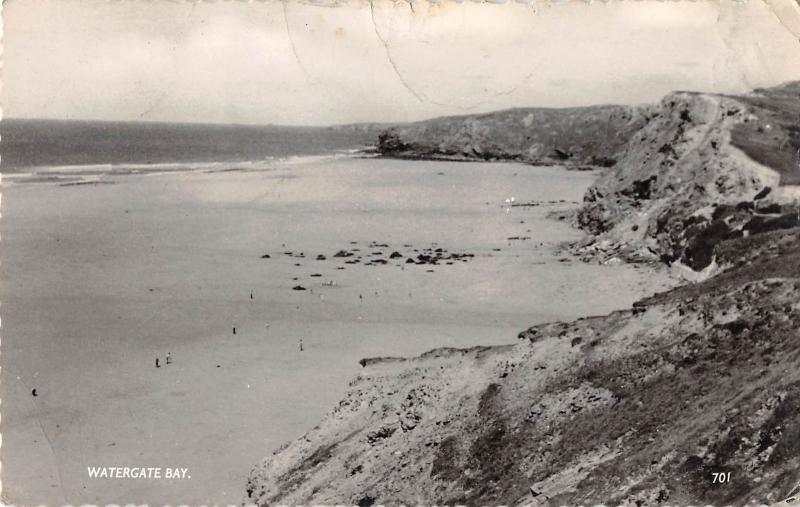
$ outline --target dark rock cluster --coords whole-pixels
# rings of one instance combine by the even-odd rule
[[[349,246],[329,255],[321,253],[311,257],[315,261],[314,265],[320,266],[317,262],[330,262],[338,264],[334,269],[339,270],[346,270],[346,265],[375,266],[390,265],[404,269],[408,266],[420,265],[425,266],[452,265],[459,262],[464,263],[474,258],[476,254],[465,252],[451,252],[446,249],[435,244],[424,248],[416,248],[412,245],[406,244],[391,249],[388,243],[372,241],[360,247],[358,241],[351,241]],[[304,252],[287,251],[282,252],[284,256],[299,260],[307,258]],[[315,272],[308,275],[312,278],[319,278],[324,277],[322,273]],[[305,291],[307,287],[296,285],[291,288],[296,291]],[[272,255],[267,253],[260,256],[261,259],[272,259]],[[300,268],[304,266],[302,262],[293,262],[295,267]],[[329,281],[325,285],[334,286],[335,282]],[[296,282],[299,278],[296,275],[292,280]],[[517,237],[508,239],[530,239]]]

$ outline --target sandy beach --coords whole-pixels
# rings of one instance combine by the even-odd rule
[[[514,343],[519,332],[536,323],[608,313],[666,286],[666,277],[631,265],[603,266],[556,258],[552,247],[581,236],[567,224],[546,217],[551,211],[575,208],[598,173],[507,163],[416,162],[378,159],[325,158],[279,162],[254,170],[102,176],[103,184],[61,186],[58,182],[32,183],[4,181],[2,233],[3,368],[2,372],[4,500],[20,503],[240,503],[249,468],[280,445],[305,433],[341,398],[362,357],[414,355],[435,347]],[[188,478],[172,480],[88,478],[87,466],[188,467]],[[419,255],[438,256],[441,260],[421,263]]]

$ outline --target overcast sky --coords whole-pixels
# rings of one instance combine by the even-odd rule
[[[787,28],[800,19],[800,8],[790,0],[698,2],[584,2],[486,4],[446,2],[440,5],[376,0],[374,6],[358,0],[334,8],[293,2],[129,0],[7,0],[3,5],[4,38],[2,103],[4,117],[24,117],[243,123],[324,124],[369,121],[400,121],[521,106],[561,106],[654,101],[673,89],[737,92],[800,78],[800,41]],[[781,8],[772,13],[768,1]]]

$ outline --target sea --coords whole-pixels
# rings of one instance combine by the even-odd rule
[[[123,122],[23,119],[3,119],[0,123],[0,169],[4,175],[67,167],[112,167],[120,171],[130,167],[149,168],[205,165],[217,163],[258,162],[303,155],[320,155],[359,149],[373,144],[383,126],[378,124],[360,124],[326,127],[264,126],[139,122]]]

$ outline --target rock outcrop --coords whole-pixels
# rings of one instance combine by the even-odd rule
[[[791,85],[742,97],[676,93],[644,111],[640,127],[619,151],[619,162],[591,188],[577,221],[594,235],[581,252],[677,262],[709,272],[704,279],[653,296],[609,315],[536,326],[520,333],[518,345],[434,350],[416,358],[362,360],[363,373],[351,383],[348,393],[318,426],[256,466],[249,479],[245,501],[258,504],[463,505],[659,505],[773,503],[797,493],[800,482],[800,265],[800,231],[792,156],[769,151],[798,149],[798,129],[787,117],[800,106],[800,87]],[[772,134],[755,139],[745,134],[760,128]]]

